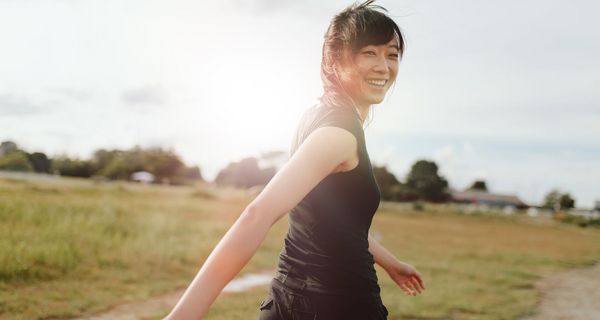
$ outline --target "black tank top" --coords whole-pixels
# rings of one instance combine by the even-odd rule
[[[307,291],[338,295],[367,296],[378,296],[380,292],[372,254],[368,250],[368,233],[372,220],[380,201],[380,190],[376,182],[366,147],[363,128],[356,112],[352,109],[319,103],[305,111],[297,128],[290,151],[290,157],[311,132],[320,127],[333,126],[342,128],[352,133],[358,142],[359,165],[350,171],[332,173],[326,177],[307,194],[289,213],[289,229],[284,241],[284,246],[279,256],[277,272],[305,283]]]

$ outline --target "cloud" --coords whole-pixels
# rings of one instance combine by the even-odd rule
[[[121,94],[121,100],[128,105],[134,106],[151,107],[160,106],[164,106],[167,102],[167,95],[165,91],[161,86],[157,85],[145,85],[145,86],[131,90],[125,91]]]
[[[277,13],[282,13],[287,15],[292,14],[307,13],[316,14],[320,13],[318,8],[324,4],[316,1],[304,1],[282,0],[229,0],[222,3],[230,9],[254,14],[255,16],[276,14]]]
[[[87,91],[69,88],[64,88],[52,87],[42,91],[25,94],[20,94],[10,93],[0,94],[0,116],[13,116],[18,117],[42,114],[46,115],[56,113],[58,110],[68,108],[75,101],[78,108],[91,100],[91,93]]]
[[[274,0],[231,0],[230,4],[240,9],[243,9],[258,13],[260,12],[265,13],[265,12],[274,11],[286,8],[293,5],[294,1],[288,0],[284,0],[280,1]]]
[[[0,116],[22,116],[36,114],[44,111],[41,106],[33,102],[29,98],[12,94],[0,94]]]
[[[47,89],[51,93],[57,94],[65,98],[79,102],[85,102],[89,101],[92,97],[92,95],[90,91],[71,88],[62,88],[55,87]]]

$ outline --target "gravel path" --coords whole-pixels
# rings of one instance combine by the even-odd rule
[[[542,298],[534,316],[521,319],[523,320],[596,320],[600,319],[600,262],[591,267],[563,271],[543,278],[536,284],[536,288],[542,292]]]

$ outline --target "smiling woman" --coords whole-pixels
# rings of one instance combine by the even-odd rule
[[[368,1],[350,6],[334,17],[325,35],[321,68],[324,92],[318,104],[306,110],[297,128],[290,151],[291,157],[249,205],[216,247],[168,317],[170,319],[201,319],[226,284],[236,275],[253,256],[273,224],[289,212],[289,229],[277,265],[277,271],[267,294],[258,307],[260,320],[311,319],[379,320],[388,318],[388,310],[382,301],[374,264],[378,263],[407,295],[416,295],[425,288],[420,274],[412,265],[401,261],[369,235],[369,230],[381,196],[366,147],[363,125],[371,106],[381,102],[396,79],[399,61],[404,49],[403,37],[396,23],[384,13],[385,9]]]
[[[333,18],[326,33],[323,48],[323,57],[321,65],[321,77],[323,82],[324,92],[321,101],[328,104],[346,106],[353,105],[362,116],[363,121],[365,112],[371,104],[376,104],[381,102],[390,86],[395,82],[399,61],[404,51],[405,45],[400,29],[395,22],[379,11],[375,10],[363,10],[360,15],[352,14],[352,10],[345,10]],[[386,9],[370,4],[374,1],[366,1],[361,7],[370,6],[374,8]]]
[[[382,102],[389,87],[393,84],[397,74],[399,54],[399,40],[395,38],[386,43],[381,45],[371,44],[362,48],[355,54],[353,58],[341,66],[342,74],[340,78],[342,86],[346,92],[351,92],[353,99],[358,106],[359,110],[365,110],[372,104],[377,104]]]

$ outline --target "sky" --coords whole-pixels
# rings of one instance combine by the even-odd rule
[[[352,1],[230,0],[219,1],[45,0],[0,0],[0,141],[13,140],[24,150],[89,158],[95,149],[158,146],[174,149],[188,165],[199,165],[204,177],[210,181],[229,162],[271,151],[288,151],[295,128],[303,111],[314,104],[322,92],[319,72],[323,35],[331,18]],[[407,42],[396,83],[382,104],[372,106],[374,112],[365,130],[368,151],[373,165],[384,165],[403,182],[413,163],[420,159],[434,160],[454,190],[466,189],[475,179],[485,179],[491,192],[517,195],[528,204],[540,204],[545,194],[555,187],[574,196],[577,208],[591,208],[600,197],[600,21],[596,17],[600,4],[595,1],[422,1],[377,1],[399,25]]]

